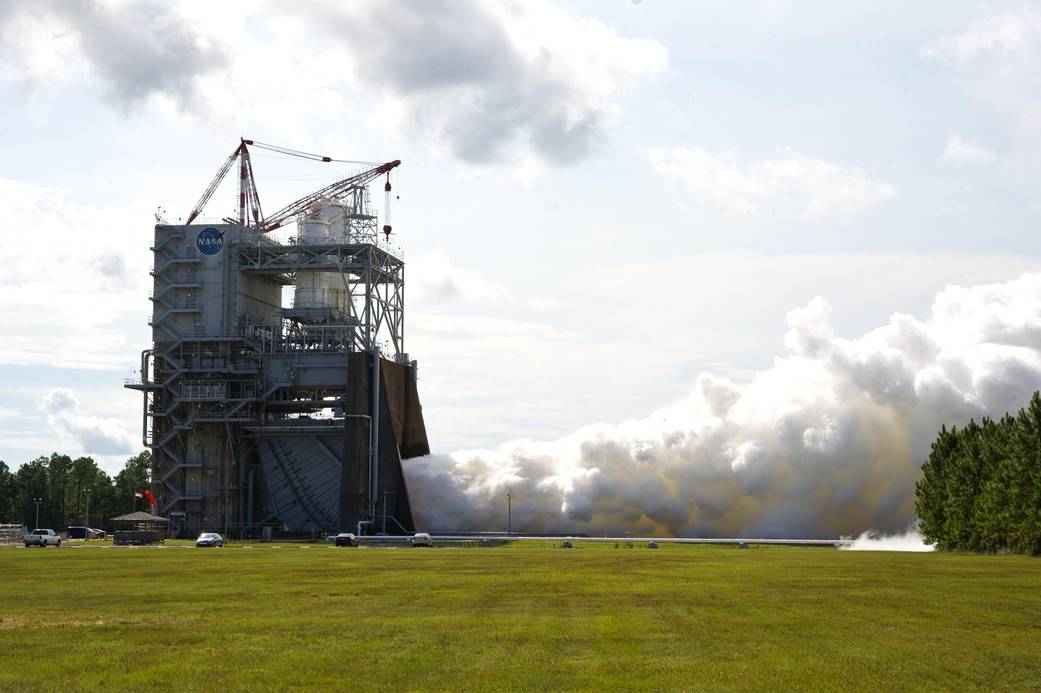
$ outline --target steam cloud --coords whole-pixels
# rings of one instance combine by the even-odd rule
[[[1009,282],[941,290],[925,320],[895,313],[886,324],[855,339],[838,338],[832,331],[830,306],[820,297],[787,315],[786,353],[743,384],[703,372],[688,397],[645,418],[614,425],[596,424],[551,442],[512,441],[494,450],[466,450],[414,460],[405,466],[418,521],[426,528],[445,531],[505,529],[507,491],[512,497],[513,530],[606,533],[629,531],[639,535],[835,538],[870,531],[900,534],[914,521],[914,482],[939,426],[1020,408],[1041,384],[1041,274],[1027,274]]]
[[[888,551],[911,552],[932,552],[936,547],[925,543],[922,537],[916,529],[910,528],[902,533],[891,535],[886,535],[876,532],[864,532],[850,544],[839,548],[846,550],[861,551]]]

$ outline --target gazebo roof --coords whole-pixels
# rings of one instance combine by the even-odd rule
[[[138,511],[113,518],[109,521],[118,522],[154,522],[169,523],[168,519],[142,511]]]

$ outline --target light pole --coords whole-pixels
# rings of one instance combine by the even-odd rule
[[[507,533],[512,535],[512,505],[511,494],[507,491],[508,511],[508,524]]]
[[[43,500],[42,498],[34,497],[33,500],[36,506],[36,520],[34,529],[39,529],[39,505]]]

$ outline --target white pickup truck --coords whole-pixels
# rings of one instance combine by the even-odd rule
[[[50,529],[36,529],[29,533],[24,535],[24,544],[27,548],[33,546],[45,547],[50,544],[60,547],[62,542],[60,536]]]

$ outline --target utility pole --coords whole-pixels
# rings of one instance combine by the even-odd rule
[[[510,534],[512,533],[512,507],[511,494],[507,491],[508,511],[508,524],[507,533]]]
[[[36,506],[36,518],[34,530],[39,528],[39,506],[43,499],[37,497],[32,499]]]

